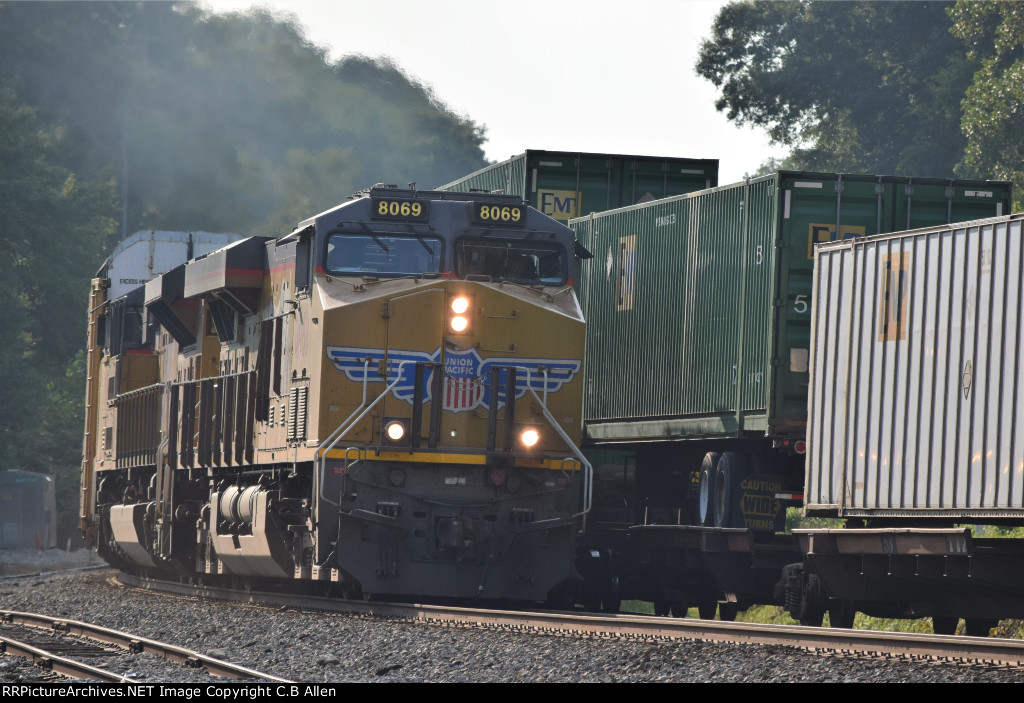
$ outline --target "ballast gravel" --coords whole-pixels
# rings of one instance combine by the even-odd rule
[[[304,682],[844,682],[1024,682],[1024,671],[993,667],[817,654],[780,646],[736,645],[679,641],[604,640],[382,620],[350,615],[309,612],[168,597],[111,584],[112,569],[26,576],[0,582],[0,603],[4,609],[29,611],[87,621],[185,647],[281,677]],[[138,681],[176,683],[209,680],[204,674],[166,663],[155,669],[137,660],[128,664]]]

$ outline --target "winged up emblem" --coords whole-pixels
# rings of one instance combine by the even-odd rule
[[[502,407],[505,403],[509,367],[516,367],[515,398],[522,398],[530,387],[540,394],[557,392],[563,385],[571,381],[582,367],[579,359],[513,358],[482,358],[474,348],[465,350],[448,351],[445,355],[444,409],[454,412],[463,412],[490,405],[490,377],[492,368],[499,368],[498,389],[498,408]],[[417,351],[328,346],[325,353],[339,371],[343,372],[350,381],[361,383],[365,380],[369,383],[397,383],[391,391],[396,398],[412,404],[415,390],[415,363],[438,363],[441,357],[441,347],[431,353]],[[423,392],[425,401],[431,401],[433,370],[425,374]]]

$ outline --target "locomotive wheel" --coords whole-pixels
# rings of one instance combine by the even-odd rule
[[[716,452],[709,452],[705,456],[701,464],[699,483],[698,512],[698,517],[700,525],[708,527],[714,526],[715,487],[717,466],[721,455]]]
[[[734,503],[739,482],[743,479],[746,473],[746,462],[741,454],[734,452],[724,452],[717,463],[717,469],[715,474],[713,510],[714,514],[714,527],[731,527],[734,520]]]
[[[670,606],[668,601],[658,600],[660,601],[654,601],[653,605],[654,609],[654,614],[657,616],[665,616],[669,615],[670,610]]]
[[[546,609],[560,611],[573,611],[575,604],[575,600],[568,592],[566,588],[556,588],[549,594],[544,606]]]
[[[959,618],[950,616],[933,616],[933,633],[943,635],[955,635]]]

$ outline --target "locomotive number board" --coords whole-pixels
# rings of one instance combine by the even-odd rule
[[[473,218],[475,222],[490,224],[517,225],[524,225],[526,221],[526,211],[525,206],[521,205],[474,203],[473,212]]]
[[[429,201],[402,199],[393,199],[374,197],[371,201],[371,214],[373,218],[380,219],[410,221],[408,220],[427,221],[429,217]]]

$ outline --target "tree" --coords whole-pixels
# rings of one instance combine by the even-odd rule
[[[811,170],[876,172],[916,176],[951,176],[966,143],[959,129],[958,100],[970,81],[974,66],[948,31],[947,2],[758,2],[746,0],[726,5],[715,19],[711,38],[702,43],[696,71],[722,91],[716,107],[736,123],[763,126],[774,142],[795,148],[789,160],[793,167]]]
[[[80,350],[84,342],[84,311],[89,278],[102,261],[102,242],[115,228],[112,183],[81,180],[55,162],[65,143],[60,131],[41,122],[33,109],[17,103],[9,87],[0,86],[0,203],[0,305],[0,384],[5,402],[0,403],[0,467],[56,474],[62,519],[58,527],[62,536],[71,535],[76,526],[78,478],[83,420],[81,401],[85,389]]]
[[[126,233],[145,228],[208,230],[280,235],[302,219],[339,203],[355,190],[380,182],[438,185],[484,166],[482,127],[448,109],[430,88],[413,80],[389,61],[350,56],[332,64],[325,50],[310,43],[292,17],[258,9],[243,14],[215,15],[191,3],[0,2],[0,81],[10,84],[20,102],[33,106],[41,118],[67,131],[61,163],[82,178],[116,178]]]
[[[1015,193],[1014,211],[1024,210],[1024,4],[1016,2],[959,2],[949,13],[953,23],[952,33],[965,42],[969,58],[980,62],[980,66],[963,98],[961,124],[966,140],[966,146],[956,172],[965,177],[990,178],[1013,181]]]
[[[81,454],[84,324],[89,281],[121,233],[150,228],[282,234],[302,220],[344,200],[351,192],[379,181],[436,185],[483,167],[483,128],[448,109],[431,90],[386,61],[352,57],[331,64],[324,50],[312,45],[292,19],[260,10],[244,14],[214,15],[189,2],[0,2],[0,390],[0,467],[58,473],[59,512],[72,520],[60,529],[73,529]]]

